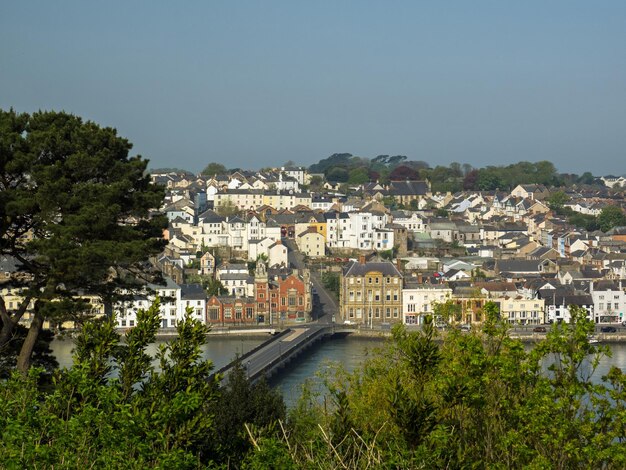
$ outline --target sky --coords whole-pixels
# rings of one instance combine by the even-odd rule
[[[210,162],[251,169],[281,165],[288,161],[307,166],[336,152],[371,158],[381,154],[402,155],[437,166],[457,162],[479,167],[529,161],[551,160],[562,173],[626,174],[626,1],[580,1],[572,0],[358,1],[112,1],[99,2],[31,0],[0,3],[0,108],[20,111],[63,110],[112,128],[135,144],[133,151],[150,160],[150,168],[173,167],[199,172]]]

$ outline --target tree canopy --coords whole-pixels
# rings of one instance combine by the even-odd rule
[[[38,112],[30,115],[0,110],[0,253],[13,259],[16,267],[7,284],[22,290],[23,304],[14,310],[8,310],[0,295],[0,314],[4,324],[0,338],[0,349],[10,340],[13,329],[29,305],[33,305],[32,322],[18,358],[18,367],[24,371],[29,367],[31,353],[44,320],[72,313],[78,315],[87,312],[89,307],[78,293],[98,295],[109,308],[119,288],[135,285],[139,275],[145,274],[144,263],[148,257],[161,251],[163,246],[162,231],[166,224],[164,216],[153,216],[152,211],[160,206],[164,196],[163,189],[152,184],[145,172],[148,161],[139,156],[128,156],[132,146],[128,140],[118,136],[115,129],[104,127],[63,112]]]
[[[219,174],[223,174],[227,172],[227,169],[223,164],[215,162],[211,162],[203,169],[201,173],[202,175],[213,176]]]
[[[617,206],[608,206],[603,208],[601,212],[598,216],[598,222],[600,230],[606,232],[612,229],[612,228],[626,226],[626,216],[623,209]]]

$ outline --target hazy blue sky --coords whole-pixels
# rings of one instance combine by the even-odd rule
[[[0,6],[0,107],[23,111],[64,110],[118,129],[154,167],[175,166],[199,172],[208,162],[219,161],[230,167],[258,168],[291,160],[306,166],[339,151],[372,158],[379,154],[400,154],[435,165],[454,161],[480,166],[505,164],[520,161],[552,160],[560,171],[581,173],[590,169],[595,175],[626,173],[626,1],[415,1],[187,1],[183,2],[129,1],[4,1]]]

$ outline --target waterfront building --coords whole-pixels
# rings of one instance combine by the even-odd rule
[[[422,325],[425,315],[434,315],[434,308],[437,303],[444,303],[452,297],[452,289],[444,284],[421,284],[407,280],[405,286],[402,290],[402,311],[403,323],[410,325]]]
[[[402,298],[403,276],[397,266],[387,261],[365,262],[365,256],[360,256],[358,262],[352,261],[345,266],[341,275],[340,290],[340,314],[342,321],[367,325],[386,323],[396,323],[402,321]]]

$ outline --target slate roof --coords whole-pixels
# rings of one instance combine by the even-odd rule
[[[181,287],[181,298],[187,300],[206,300],[206,294],[204,290],[200,284],[183,284],[179,287]]]
[[[199,216],[199,222],[208,223],[219,223],[225,220],[225,217],[223,217],[211,210],[208,210],[204,212]]]
[[[395,196],[400,196],[407,195],[405,196],[416,195],[426,195],[429,191],[428,184],[424,181],[394,181],[390,183],[389,193]]]
[[[499,271],[503,272],[518,273],[535,273],[539,272],[539,267],[540,263],[536,260],[529,260],[509,259],[507,260],[498,260],[498,263],[497,263]]]
[[[370,272],[381,272],[383,276],[402,277],[402,275],[394,264],[390,262],[367,262],[362,264],[353,260],[343,268],[343,276],[354,276],[358,277],[363,276]]]

